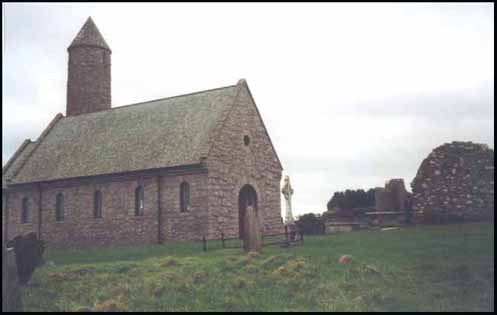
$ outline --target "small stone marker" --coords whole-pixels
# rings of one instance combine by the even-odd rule
[[[262,247],[260,231],[257,216],[255,210],[252,206],[248,206],[245,212],[244,229],[245,233],[244,238],[244,250],[247,252],[260,252]]]
[[[18,285],[17,268],[15,258],[15,254],[13,249],[7,249],[5,245],[2,245],[2,312],[13,312],[22,311],[22,304],[20,288],[19,283]]]

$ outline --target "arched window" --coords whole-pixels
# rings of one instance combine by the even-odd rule
[[[185,212],[189,210],[190,196],[190,187],[188,183],[187,182],[183,182],[180,186],[180,210],[181,212]]]
[[[29,212],[29,199],[26,197],[25,196],[22,200],[21,218],[21,223],[26,223],[28,222]]]
[[[94,218],[102,218],[102,202],[101,193],[98,189],[94,194]]]
[[[56,218],[56,221],[63,221],[64,219],[64,200],[62,192],[56,195],[56,210],[55,214]]]
[[[144,213],[144,190],[143,186],[139,185],[135,190],[135,216],[142,216]]]

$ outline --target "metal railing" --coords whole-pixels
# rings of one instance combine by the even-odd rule
[[[288,227],[286,225],[284,233],[281,233],[261,235],[262,247],[269,246],[280,245],[281,247],[302,246],[304,243],[304,234],[301,230],[292,231],[288,231]],[[219,242],[221,243],[221,248],[211,247],[210,250],[217,249],[233,249],[244,248],[244,242],[242,238],[238,237],[234,237],[226,238],[223,232],[221,232],[221,238],[217,239],[207,239],[205,236],[202,238],[203,250],[206,251],[209,249],[208,243]],[[235,245],[229,244],[234,242],[232,241],[237,241]]]

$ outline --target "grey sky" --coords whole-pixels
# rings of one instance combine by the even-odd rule
[[[324,211],[328,200],[336,190],[382,186],[387,179],[401,176],[409,186],[422,160],[435,147],[454,140],[482,142],[494,147],[494,24],[493,3],[467,4],[364,4],[295,4],[198,4],[88,4],[3,4],[3,39],[2,166],[25,138],[36,139],[56,113],[65,111],[67,68],[67,47],[90,14],[112,50],[112,93],[113,107],[233,84],[240,78],[247,79],[267,128],[284,167],[284,173],[291,176],[295,192],[293,204],[297,213]]]

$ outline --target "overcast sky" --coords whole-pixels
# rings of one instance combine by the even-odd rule
[[[112,50],[112,89],[113,107],[234,84],[241,78],[246,79],[283,165],[285,175],[290,175],[295,192],[293,202],[295,213],[322,212],[333,193],[338,190],[383,186],[388,178],[404,178],[408,189],[422,160],[438,145],[456,140],[487,143],[494,149],[494,3],[466,4],[367,4],[363,3],[265,4],[198,4],[2,4],[3,22],[2,166],[25,138],[36,139],[57,112],[65,113],[67,69],[67,48],[88,17],[92,17]]]

